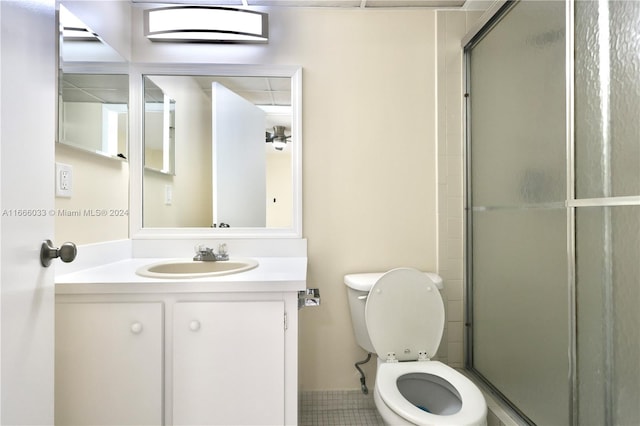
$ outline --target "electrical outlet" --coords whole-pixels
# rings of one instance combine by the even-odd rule
[[[56,196],[69,198],[72,196],[73,184],[73,167],[70,165],[59,163],[55,163],[55,170]]]

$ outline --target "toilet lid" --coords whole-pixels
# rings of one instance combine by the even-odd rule
[[[429,276],[417,270],[409,268],[399,268],[390,271],[381,276],[373,286],[368,296],[365,311],[366,324],[370,339],[375,350],[379,357],[386,360],[391,358],[390,354],[399,361],[416,360],[420,358],[432,358],[436,352],[443,334],[444,318],[444,305],[437,287]]]

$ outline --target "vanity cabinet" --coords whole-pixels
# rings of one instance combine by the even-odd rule
[[[56,395],[55,408],[57,425],[173,425],[274,425],[295,424],[297,416],[297,292],[256,294],[247,293],[139,294],[65,294],[56,296]]]
[[[284,301],[200,302],[175,303],[173,315],[173,423],[181,425],[284,425],[285,389],[285,314]]]
[[[56,335],[55,350],[55,425],[162,425],[163,389],[163,305],[159,303],[57,303],[55,318]]]

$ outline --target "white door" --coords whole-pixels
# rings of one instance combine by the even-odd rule
[[[54,218],[51,212],[54,206],[53,180],[56,88],[56,32],[54,0],[1,0],[0,5],[0,212],[0,277],[1,329],[0,333],[1,359],[0,379],[1,383],[0,423],[15,425],[28,424],[48,425],[53,423],[54,386],[53,381],[54,297],[54,267],[42,268],[39,259],[40,242],[53,236]]]
[[[191,302],[177,303],[174,308],[173,345],[173,423],[183,425],[284,425],[284,301],[264,301],[244,302]]]
[[[265,112],[237,94],[218,83],[214,82],[212,86],[212,124],[213,146],[212,152],[214,168],[213,220],[218,226],[222,223],[228,224],[232,227],[266,227],[266,197]]]

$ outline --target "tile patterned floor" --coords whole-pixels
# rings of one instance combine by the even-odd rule
[[[357,389],[352,391],[303,391],[300,396],[299,417],[299,426],[383,426],[384,424],[376,409],[371,391],[367,396]]]

